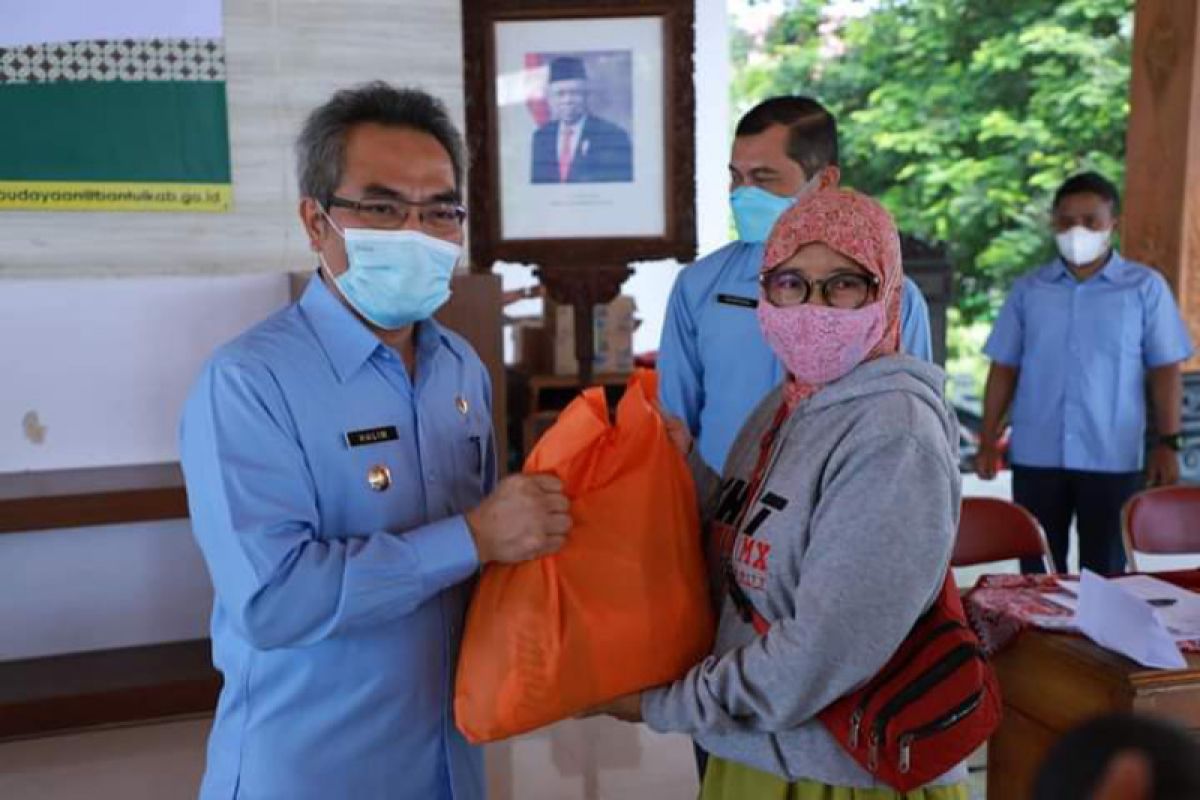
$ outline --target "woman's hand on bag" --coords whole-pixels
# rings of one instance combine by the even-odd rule
[[[694,442],[693,438],[685,422],[662,411],[663,418],[668,436],[677,449],[686,457],[690,455]]]
[[[513,475],[502,480],[494,491],[474,510],[466,514],[467,525],[474,540],[481,565],[491,562],[516,563],[553,554],[563,547],[572,524],[569,499],[564,495],[561,480],[549,475]]]

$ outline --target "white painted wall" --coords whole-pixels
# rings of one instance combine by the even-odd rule
[[[0,535],[0,661],[57,654],[206,637],[213,593],[208,576],[186,520]]]
[[[115,279],[5,280],[0,287],[0,472],[156,463],[177,461],[176,432],[183,400],[202,363],[215,347],[288,303],[288,276],[268,273],[236,276],[138,277]],[[45,430],[40,441],[30,437],[24,423],[30,413]]]
[[[701,254],[708,253],[729,242],[728,167],[732,133],[730,94],[732,71],[729,56],[729,13],[725,0],[698,0],[696,7],[696,95],[697,208],[699,249]]]

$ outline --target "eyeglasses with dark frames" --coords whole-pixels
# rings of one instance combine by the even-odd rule
[[[777,267],[760,275],[760,284],[768,301],[779,308],[801,305],[809,301],[814,290],[819,291],[828,306],[843,309],[857,309],[866,305],[880,284],[879,277],[853,272],[839,272],[821,280],[811,280],[798,270],[781,267]]]
[[[434,235],[452,234],[460,230],[467,215],[465,207],[453,201],[437,200],[413,202],[397,198],[384,197],[353,200],[333,195],[326,204],[329,209],[336,207],[352,211],[370,228],[393,230],[401,228],[407,223],[411,213],[415,210],[423,230]]]

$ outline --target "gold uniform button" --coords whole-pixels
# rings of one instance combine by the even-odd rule
[[[369,469],[367,479],[368,484],[372,490],[379,492],[387,490],[390,486],[392,481],[389,469],[384,465],[374,465]]]

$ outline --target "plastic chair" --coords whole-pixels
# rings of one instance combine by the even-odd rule
[[[950,566],[959,567],[1018,558],[1041,558],[1047,573],[1055,573],[1053,561],[1043,529],[1035,517],[1024,508],[1006,500],[988,497],[965,497],[962,502],[959,526]]]
[[[1122,534],[1129,572],[1137,572],[1135,551],[1152,554],[1177,554],[1200,553],[1200,486],[1168,486],[1148,489],[1138,493],[1125,504],[1122,511]]]

